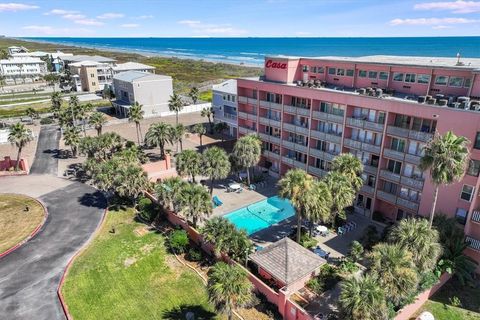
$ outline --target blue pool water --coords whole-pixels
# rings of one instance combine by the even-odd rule
[[[288,200],[284,200],[276,196],[274,196],[232,212],[224,216],[228,220],[232,223],[239,229],[243,229],[250,235],[295,215],[294,209]]]

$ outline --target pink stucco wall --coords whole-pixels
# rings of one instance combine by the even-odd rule
[[[17,162],[16,159],[12,159],[8,156],[5,156],[3,160],[0,160],[0,172],[4,172],[3,173],[8,175],[9,171],[11,168],[15,168]],[[19,166],[19,170],[27,173],[29,172],[29,168],[27,160],[22,158],[20,161]],[[14,174],[19,172],[12,172]]]

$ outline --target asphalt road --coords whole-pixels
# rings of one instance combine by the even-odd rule
[[[61,277],[68,261],[82,246],[91,236],[100,222],[106,205],[106,201],[100,192],[86,185],[79,183],[72,184],[44,195],[40,199],[47,205],[49,216],[44,226],[37,236],[12,253],[0,259],[0,320],[16,320],[25,319],[46,320],[65,319],[56,291]]]
[[[38,139],[37,148],[34,162],[30,170],[30,174],[50,174],[57,175],[58,169],[58,152],[60,136],[60,132],[57,126],[43,126],[40,131]]]

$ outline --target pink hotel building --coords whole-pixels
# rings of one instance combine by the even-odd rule
[[[265,75],[259,78],[237,79],[239,136],[251,133],[259,134],[264,147],[261,163],[273,176],[279,176],[292,168],[301,168],[320,178],[327,173],[333,158],[343,152],[351,152],[364,163],[364,184],[354,203],[355,211],[379,222],[395,221],[408,216],[428,216],[433,201],[433,186],[427,173],[422,173],[418,168],[423,146],[437,132],[442,134],[450,130],[470,140],[471,161],[465,176],[460,182],[441,188],[438,197],[437,211],[456,217],[458,222],[463,225],[469,242],[468,254],[480,262],[480,198],[478,194],[480,178],[480,59],[373,56],[356,58],[334,57],[305,58],[277,56],[265,58]]]

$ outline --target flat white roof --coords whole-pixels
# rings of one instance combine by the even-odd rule
[[[118,80],[126,82],[133,82],[141,80],[141,81],[160,80],[172,80],[172,77],[164,75],[159,75],[145,72],[135,71],[124,71],[126,72],[121,72],[117,74],[113,77],[114,80]]]
[[[35,57],[12,57],[12,58],[0,60],[0,63],[3,64],[15,64],[34,63],[45,63],[44,61],[39,58]]]
[[[118,72],[122,71],[137,70],[153,70],[156,68],[155,67],[140,63],[136,62],[127,62],[125,63],[117,64],[117,65],[113,67],[113,70]]]
[[[285,56],[279,55],[281,56],[268,56],[271,58],[298,59],[320,60],[324,60],[340,62],[365,63],[399,65],[413,66],[430,67],[456,68],[465,69],[480,69],[480,58],[473,58],[459,57],[460,64],[457,64],[459,58],[455,57],[450,58],[448,57],[431,57],[409,56],[372,55],[371,56],[355,57],[330,56],[308,57],[303,57]]]
[[[72,63],[71,62],[70,66],[78,67],[85,66],[105,66],[105,64],[98,62],[94,61],[90,61],[86,60],[88,61],[83,61]]]
[[[231,79],[216,85],[213,85],[212,88],[213,90],[222,92],[230,94],[237,94],[237,80],[235,79]]]

